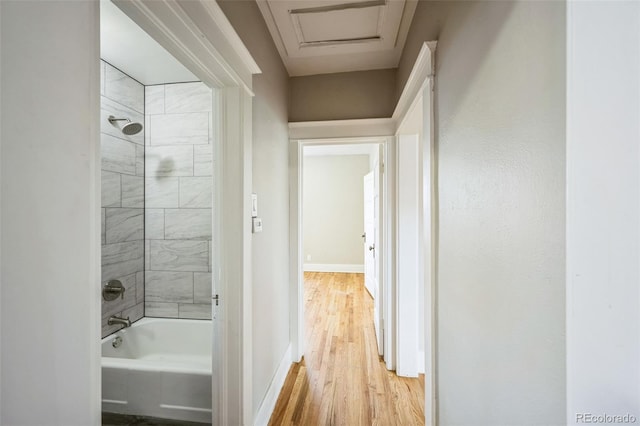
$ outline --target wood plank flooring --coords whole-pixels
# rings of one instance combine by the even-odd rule
[[[365,426],[424,425],[424,378],[410,379],[396,376],[394,372],[388,371],[378,355],[373,322],[373,305],[371,297],[364,288],[363,274],[321,273],[305,273],[305,319],[306,347],[304,361],[291,367],[268,425],[302,425],[306,426],[323,425]]]

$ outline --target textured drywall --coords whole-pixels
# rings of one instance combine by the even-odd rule
[[[391,117],[395,106],[395,99],[396,69],[391,69],[362,71],[295,77],[290,78],[289,85],[290,89],[289,122],[354,119]]]
[[[253,413],[257,413],[279,364],[289,346],[289,225],[288,216],[289,208],[287,100],[288,76],[255,1],[221,1],[218,3],[263,72],[253,77],[253,143],[252,147],[253,167],[253,190],[258,196],[258,212],[263,221],[263,232],[253,235],[252,243],[253,301]]]
[[[565,5],[561,2],[420,2],[411,28],[406,53],[400,64],[413,64],[421,42],[437,38],[435,96],[438,185],[438,221],[437,307],[438,407],[441,425],[559,425],[565,422],[565,90]],[[408,69],[403,65],[399,87]]]

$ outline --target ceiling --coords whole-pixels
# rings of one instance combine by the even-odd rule
[[[256,0],[277,48],[290,76],[297,76],[376,69],[384,69],[397,67],[418,0]]]
[[[319,145],[303,146],[303,154],[305,157],[316,156],[335,156],[358,155],[371,155],[378,144],[350,144],[328,145],[323,144]]]
[[[194,81],[200,80],[162,47],[109,0],[101,0],[100,17],[100,32],[101,58],[135,79],[144,85],[148,85]]]

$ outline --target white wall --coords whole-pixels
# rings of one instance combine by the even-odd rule
[[[421,32],[429,19],[439,22],[435,90],[438,196],[437,325],[438,407],[440,424],[490,425],[505,424],[529,425],[538,424],[559,425],[565,422],[565,153],[565,5],[561,2],[523,2],[419,2],[411,31]],[[407,40],[428,41],[410,34]]]
[[[308,156],[304,157],[303,178],[303,219],[304,259],[305,265],[335,265],[336,272],[345,271],[348,266],[364,266],[363,240],[361,236],[364,231],[364,217],[363,178],[370,170],[369,155],[357,155],[329,156]]]
[[[219,1],[219,5],[261,69],[262,73],[253,77],[253,134],[252,155],[253,190],[258,196],[258,212],[263,221],[263,233],[253,234],[252,242],[253,306],[252,377],[253,381],[252,410],[255,418],[269,390],[279,365],[286,357],[290,341],[289,328],[289,199],[287,103],[288,76],[260,12],[255,2]],[[249,418],[246,423],[254,423]]]
[[[568,2],[567,111],[567,423],[579,424],[579,413],[618,415],[632,414],[640,422],[640,49],[640,2]]]
[[[1,90],[2,94],[1,165],[2,198],[1,202],[2,254],[1,348],[2,394],[0,423],[4,425],[96,425],[100,423],[99,306],[99,289],[100,209],[98,120],[99,114],[99,18],[97,2],[3,2],[1,6]]]

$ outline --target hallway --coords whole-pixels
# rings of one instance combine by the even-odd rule
[[[424,425],[424,381],[422,376],[418,379],[402,378],[387,370],[378,356],[372,319],[373,311],[372,299],[363,286],[363,274],[305,272],[305,287],[306,353],[302,362],[291,367],[270,421],[269,425]]]

